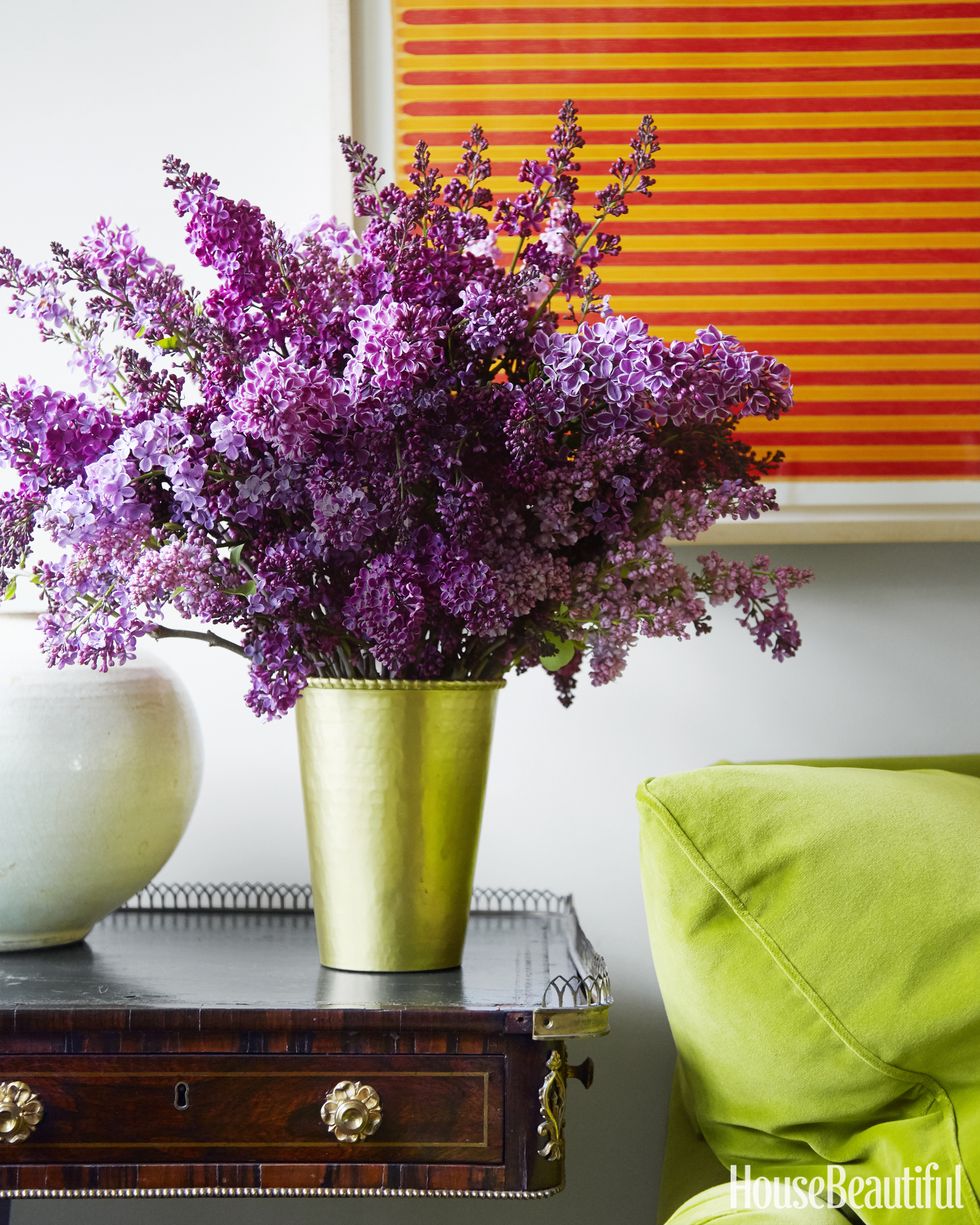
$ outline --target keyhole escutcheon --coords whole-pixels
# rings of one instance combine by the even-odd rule
[[[185,1082],[181,1081],[175,1085],[174,1096],[174,1108],[181,1111],[188,1110],[190,1103],[190,1086]]]

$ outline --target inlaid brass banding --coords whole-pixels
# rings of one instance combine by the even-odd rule
[[[385,1188],[305,1188],[205,1187],[173,1188],[76,1189],[30,1189],[0,1190],[0,1199],[50,1199],[211,1198],[416,1198],[478,1198],[501,1199],[540,1199],[550,1197],[565,1189],[562,1183],[553,1187],[534,1191],[490,1190]]]

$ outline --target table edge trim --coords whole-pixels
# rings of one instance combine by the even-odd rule
[[[373,1188],[354,1188],[320,1187],[306,1188],[284,1187],[201,1187],[179,1188],[60,1189],[54,1188],[0,1189],[0,1199],[89,1199],[112,1198],[126,1199],[139,1198],[169,1199],[186,1198],[375,1198],[455,1198],[542,1199],[558,1194],[566,1187],[564,1180],[553,1187],[533,1190]]]

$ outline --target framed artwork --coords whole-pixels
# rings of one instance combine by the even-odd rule
[[[673,339],[711,321],[752,347],[779,355],[793,370],[797,408],[781,422],[746,421],[744,437],[761,448],[786,452],[778,483],[784,511],[761,522],[714,530],[730,540],[980,539],[980,3],[969,0],[781,0],[666,0],[660,4],[619,1],[528,4],[522,0],[393,0],[396,128],[399,162],[405,162],[420,135],[430,140],[436,164],[452,169],[461,136],[478,120],[490,138],[496,189],[511,190],[520,161],[545,147],[560,102],[570,96],[579,104],[587,139],[581,177],[584,190],[595,189],[642,113],[653,113],[662,133],[655,194],[615,227],[624,237],[624,254],[604,266],[603,279],[618,309],[641,314],[658,334]]]

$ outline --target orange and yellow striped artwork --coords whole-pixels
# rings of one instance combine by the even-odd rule
[[[980,495],[980,3],[957,0],[666,0],[662,3],[499,0],[394,0],[397,152],[403,164],[420,136],[432,145],[435,164],[452,171],[460,138],[478,120],[491,141],[496,191],[511,191],[522,158],[541,155],[562,99],[575,98],[588,142],[582,168],[583,195],[598,188],[644,112],[653,113],[662,134],[654,195],[614,228],[624,236],[624,254],[604,265],[603,280],[617,310],[640,314],[664,337],[686,336],[710,321],[761,351],[775,353],[793,369],[797,407],[780,423],[745,421],[743,437],[762,448],[781,447],[787,456],[780,478],[793,482],[945,482],[961,500]]]

